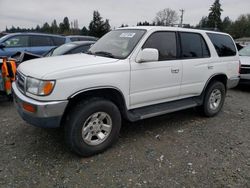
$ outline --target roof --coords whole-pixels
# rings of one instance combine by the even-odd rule
[[[80,45],[89,44],[93,44],[97,41],[73,41],[75,42],[70,42],[65,44],[75,44]]]
[[[126,27],[116,29],[118,30],[135,29],[141,29],[149,31],[151,30],[160,31],[162,30],[167,31],[165,30],[173,31],[177,31],[190,32],[207,33],[207,32],[211,33],[224,34],[229,35],[226,33],[216,31],[204,30],[197,29],[185,28],[177,27],[161,26],[136,26],[134,27]]]
[[[65,37],[77,37],[90,38],[97,38],[93,36],[79,35],[68,35]]]
[[[30,32],[20,32],[16,33],[11,33],[5,36],[9,36],[22,35],[32,35],[47,36],[51,36],[60,37],[64,37],[64,36],[53,34],[42,33]]]

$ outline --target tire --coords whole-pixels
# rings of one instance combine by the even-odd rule
[[[66,121],[64,128],[65,134],[65,139],[67,144],[71,151],[75,152],[82,156],[90,156],[104,151],[117,141],[119,134],[121,126],[121,117],[120,112],[118,108],[115,104],[110,101],[104,99],[98,98],[93,98],[82,101],[72,108],[67,116]]]
[[[207,117],[212,117],[217,115],[221,110],[224,104],[226,94],[226,90],[225,86],[222,82],[217,81],[210,83],[207,87],[203,103],[203,105],[198,108],[201,114]],[[216,96],[218,97],[215,97]]]

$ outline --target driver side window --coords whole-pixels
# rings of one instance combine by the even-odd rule
[[[176,37],[176,33],[174,32],[156,32],[149,36],[149,37],[143,46],[143,50],[145,48],[153,48],[158,50],[159,52],[159,61],[172,60],[176,59],[177,57],[177,50]]]
[[[12,37],[6,40],[4,43],[7,48],[18,47],[27,47],[28,45],[28,36],[15,36],[13,37]]]

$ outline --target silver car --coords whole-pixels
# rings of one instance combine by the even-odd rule
[[[240,59],[241,63],[240,74],[240,84],[250,84],[250,45],[249,45],[245,47],[239,51]]]

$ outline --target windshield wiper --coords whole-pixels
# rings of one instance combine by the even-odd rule
[[[112,58],[114,58],[114,55],[112,53],[103,51],[98,51],[94,53],[91,54],[98,55],[102,55]]]

